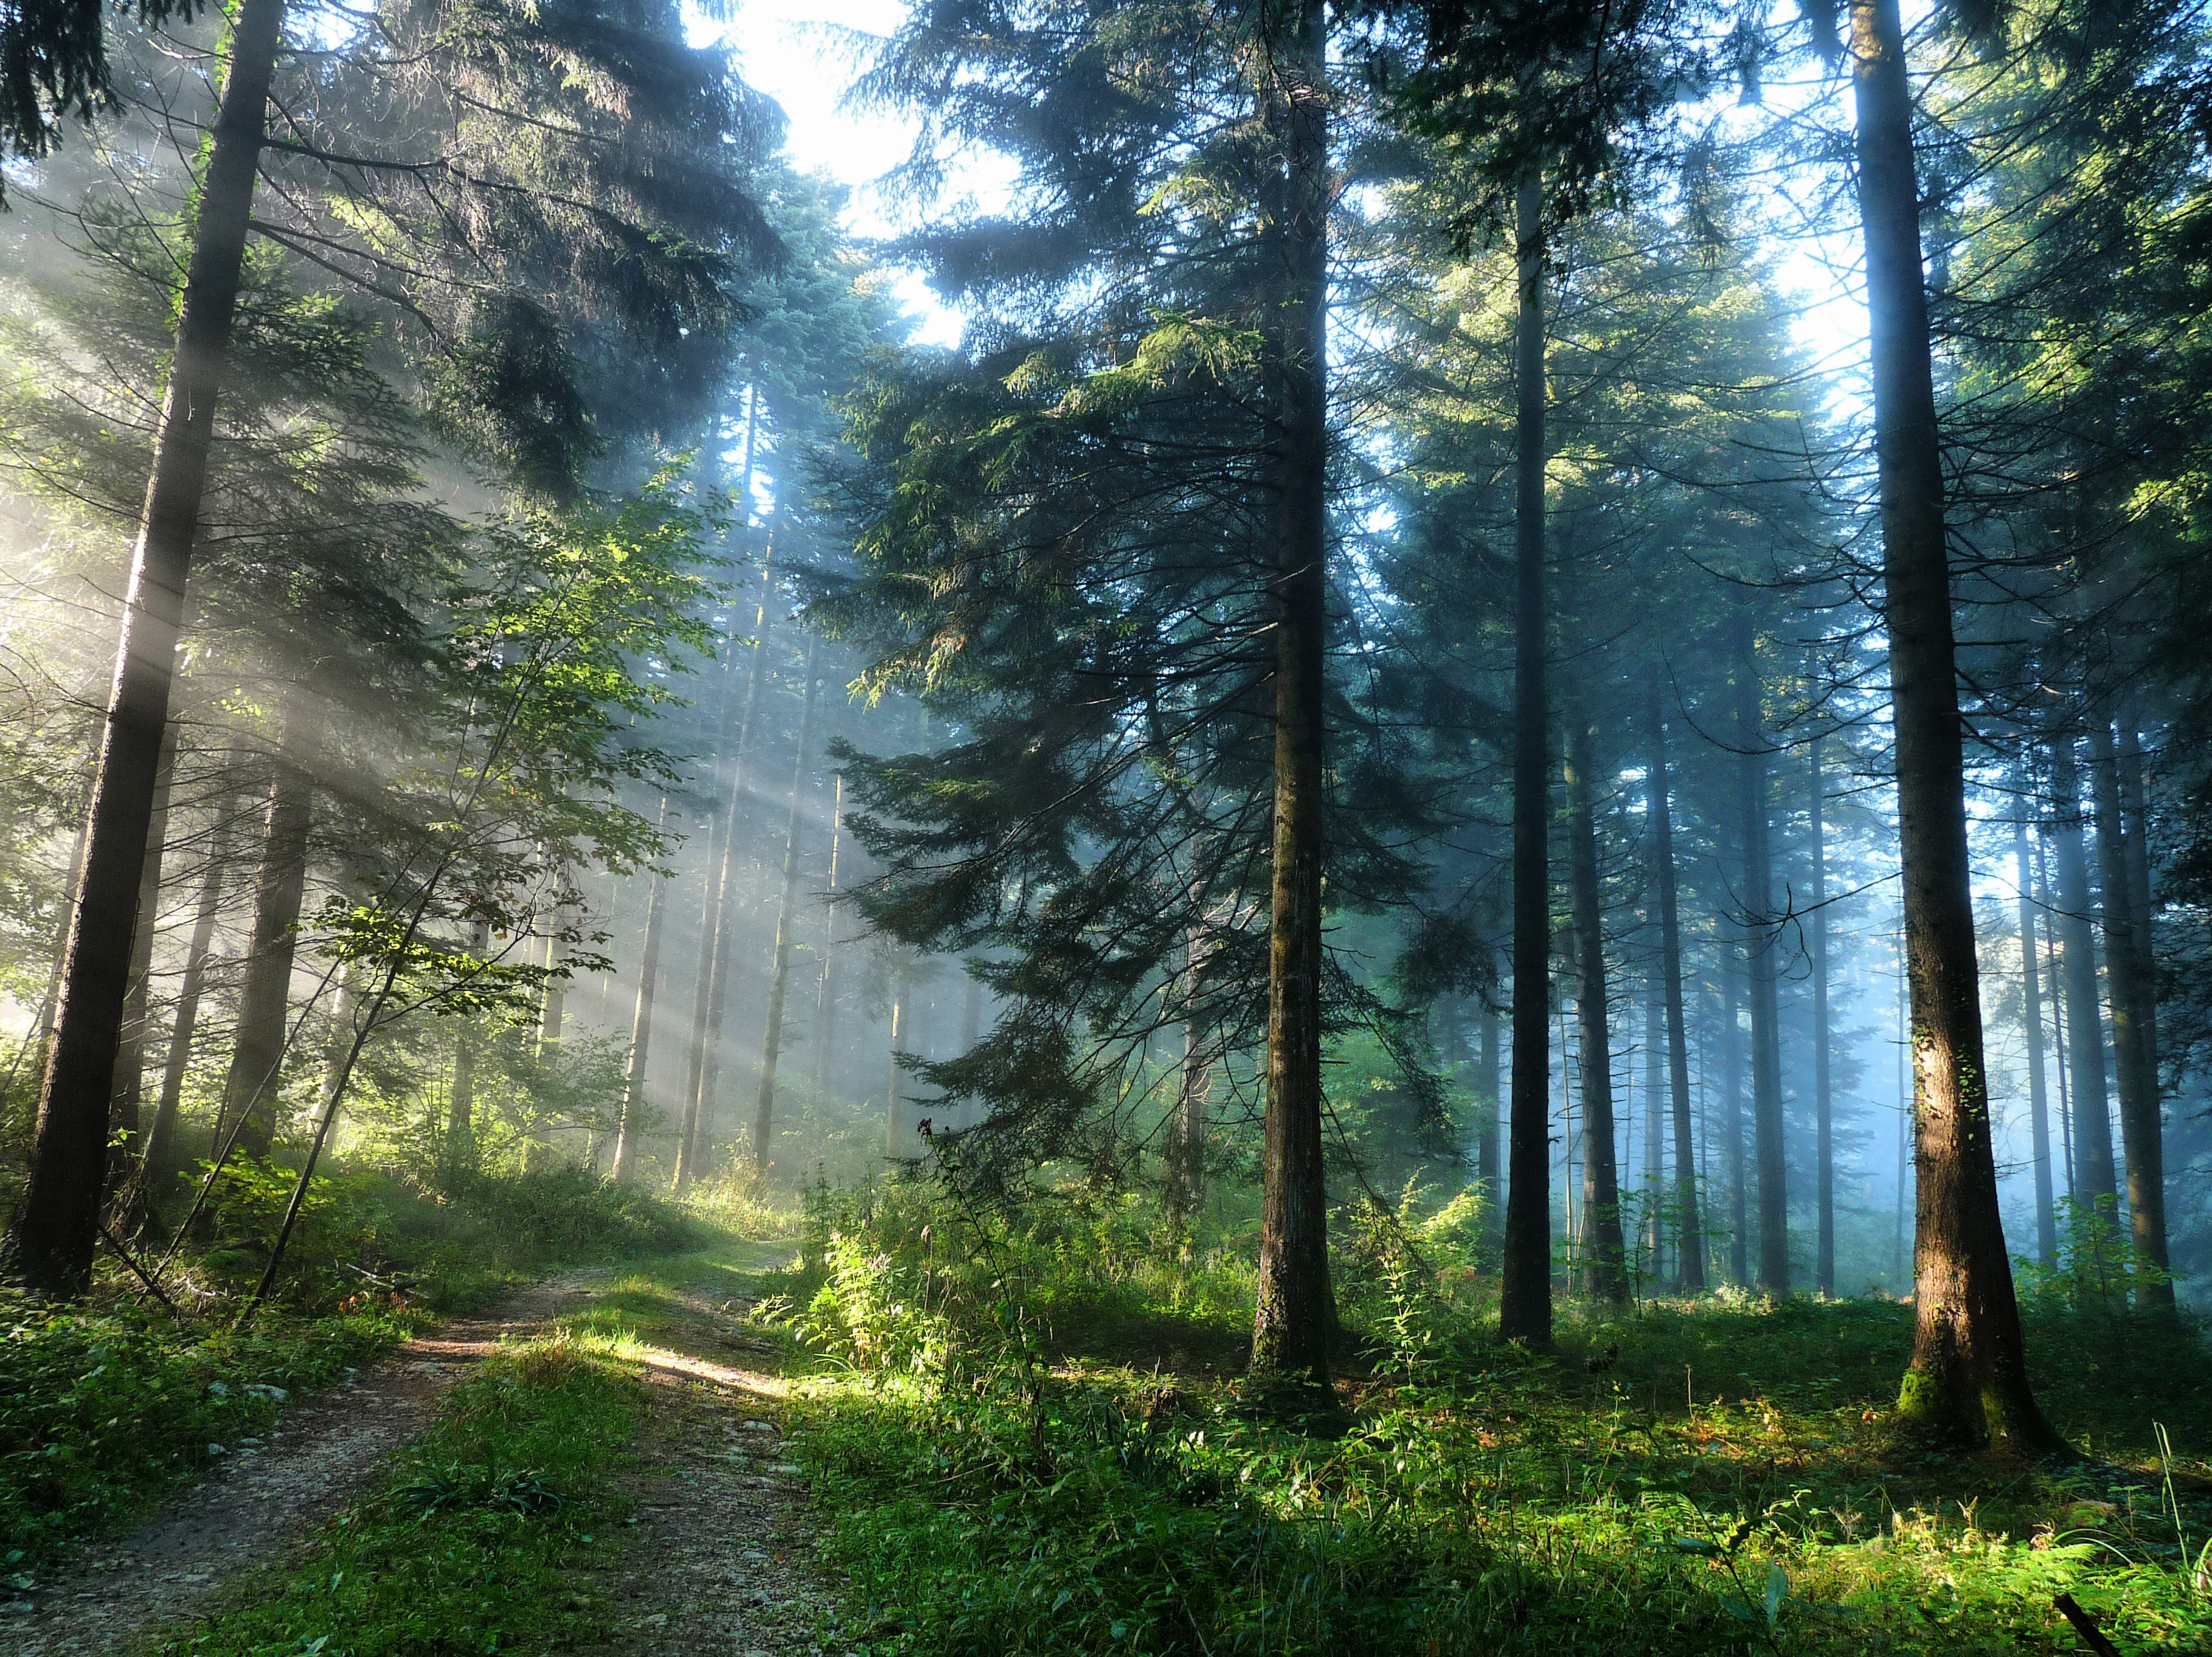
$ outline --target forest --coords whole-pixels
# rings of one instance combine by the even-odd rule
[[[2175,0],[15,0],[0,32],[0,1653],[231,1657],[844,1654],[2188,1654],[2212,1637],[2212,7]]]

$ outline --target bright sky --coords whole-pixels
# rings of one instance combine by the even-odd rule
[[[720,35],[736,50],[745,81],[778,102],[788,117],[787,154],[802,171],[823,171],[856,189],[848,227],[863,238],[889,235],[902,228],[895,211],[873,186],[883,173],[908,154],[915,132],[912,122],[878,112],[857,112],[845,107],[845,94],[866,54],[869,38],[888,33],[905,14],[903,0],[741,0],[733,22],[718,26],[693,15],[698,36]],[[952,343],[959,337],[960,319],[939,302],[918,276],[908,275],[897,285],[901,297],[921,321],[918,338],[927,343]]]

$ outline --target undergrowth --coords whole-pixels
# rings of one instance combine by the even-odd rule
[[[380,1494],[343,1512],[277,1579],[252,1584],[218,1613],[159,1648],[194,1657],[264,1657],[274,1652],[325,1657],[542,1649],[586,1642],[604,1634],[611,1612],[591,1574],[614,1548],[629,1506],[610,1482],[642,1418],[639,1383],[595,1343],[562,1338],[491,1357],[452,1391],[435,1423],[403,1454]]]
[[[830,1515],[827,1549],[852,1577],[859,1652],[1395,1653],[2002,1652],[2077,1650],[2051,1599],[2069,1592],[2131,1653],[2197,1651],[2212,1644],[2212,1581],[2202,1567],[2212,1520],[2203,1478],[2212,1437],[2203,1344],[2192,1327],[2046,1303],[2031,1309],[2038,1382],[2060,1428],[2111,1460],[2050,1466],[1954,1454],[1900,1435],[1891,1412],[1911,1334],[1909,1308],[1883,1300],[1780,1304],[1733,1293],[1604,1320],[1568,1308],[1557,1353],[1539,1356],[1496,1341],[1485,1296],[1437,1215],[1343,1216],[1356,1379],[1345,1387],[1349,1429],[1316,1439],[1257,1416],[1222,1375],[1115,1360],[1102,1333],[1148,1315],[1152,1331],[1226,1296],[1237,1273],[1169,1236],[1114,1238],[1132,1220],[1085,1207],[989,1229],[908,1187],[830,1202],[817,1195],[805,1259],[763,1314],[797,1329],[833,1368],[796,1446]]]
[[[514,1176],[460,1175],[430,1191],[374,1170],[340,1170],[316,1182],[276,1300],[242,1330],[235,1326],[241,1298],[258,1279],[290,1178],[283,1168],[246,1165],[226,1170],[200,1235],[188,1241],[163,1278],[174,1310],[153,1303],[117,1262],[104,1257],[94,1296],[79,1307],[48,1307],[20,1296],[0,1297],[0,1599],[24,1591],[70,1540],[113,1530],[209,1466],[269,1431],[292,1395],[327,1384],[439,1314],[477,1306],[505,1286],[567,1266],[609,1262],[696,1245],[704,1235],[698,1222],[657,1198],[564,1168]]]
[[[102,1309],[53,1309],[12,1294],[0,1298],[0,1555],[9,1587],[20,1590],[67,1539],[106,1527],[155,1501],[212,1461],[246,1446],[270,1429],[291,1393],[324,1385],[406,1332],[410,1320],[387,1304],[338,1316],[270,1319],[239,1333],[227,1321],[177,1324],[161,1314],[122,1303]]]

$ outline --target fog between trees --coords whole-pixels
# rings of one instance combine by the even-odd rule
[[[1547,1341],[1555,1303],[1712,1291],[1920,1296],[1908,1410],[1978,1436],[2048,1443],[2020,1366],[2014,1270],[2156,1309],[2208,1263],[2203,1081],[2199,264],[2203,18],[2189,8],[2015,6],[1996,21],[1855,0],[1840,20],[1652,4],[1601,21],[1546,9],[913,5],[857,90],[921,123],[892,243],[854,240],[842,187],[780,160],[780,116],[668,6],[308,8],[247,0],[231,20],[106,20],[114,99],[10,169],[0,456],[7,470],[0,933],[11,1272],[53,1295],[82,1293],[100,1247],[158,1258],[228,1166],[379,1165],[433,1191],[471,1174],[573,1163],[635,1185],[766,1195],[913,1175],[987,1210],[1067,1181],[1134,1193],[1256,1250],[1255,1370],[1308,1390],[1340,1365],[1328,1264],[1349,1205],[1478,1195],[1504,1333]],[[966,324],[957,348],[921,348],[889,294],[898,269],[921,270]],[[1815,241],[1871,315],[1871,347],[1805,320]],[[959,154],[992,155],[1013,181],[995,206],[965,198]]]

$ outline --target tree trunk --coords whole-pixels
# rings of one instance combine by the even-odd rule
[[[1723,920],[1722,945],[1723,1011],[1723,1057],[1727,1108],[1727,1146],[1731,1201],[1730,1278],[1739,1287],[1750,1282],[1749,1254],[1748,1182],[1744,1138],[1742,1039],[1739,1012],[1742,974],[1740,969],[1741,951],[1729,947]]]
[[[1899,1405],[1906,1419],[1977,1441],[2006,1441],[2033,1450],[2063,1448],[2033,1399],[1999,1211],[1979,1002],[1942,470],[1921,246],[1911,106],[1897,0],[1851,0],[1859,193],[1865,240],[1875,411],[1914,1055],[1916,1135],[1915,1349]]]
[[[1498,1015],[1486,996],[1478,1001],[1478,1033],[1475,1059],[1477,1069],[1474,1088],[1477,1121],[1476,1172],[1485,1200],[1484,1234],[1486,1250],[1495,1246],[1501,1211],[1502,1186],[1498,1028]]]
[[[448,1172],[465,1174],[476,1171],[478,1162],[474,1096],[477,1031],[466,1016],[457,1021],[457,1036],[449,1096],[444,1160]],[[472,956],[481,962],[489,954],[490,938],[489,924],[479,920],[474,926],[471,946]]]
[[[810,637],[804,672],[805,687],[798,731],[782,871],[783,878],[762,1051],[760,1078],[750,1144],[754,1178],[765,1179],[769,1168],[774,1104],[792,950],[799,901],[799,852],[804,798],[818,683],[816,675],[817,641]]]
[[[252,1160],[267,1156],[278,1127],[278,1106],[289,1040],[289,1010],[298,924],[305,891],[313,796],[312,779],[288,750],[277,755],[256,877],[254,918],[238,1006],[236,1029],[220,1122],[240,1124],[235,1142],[238,1154]],[[282,742],[289,750],[294,733],[288,730]]]
[[[825,905],[821,974],[818,982],[816,1015],[812,1026],[813,1057],[813,1090],[818,1101],[827,1102],[831,1084],[836,1014],[837,918],[835,902],[839,888],[839,859],[842,835],[842,779],[841,771],[833,781],[833,806],[826,887],[829,901]]]
[[[618,1183],[625,1183],[634,1175],[646,1126],[647,1087],[657,982],[665,907],[663,878],[656,869],[649,881],[639,981],[611,1178]],[[667,802],[665,793],[661,798],[656,827],[666,825]]]
[[[2118,762],[2109,724],[2099,716],[2091,724],[2091,781],[2095,804],[2100,881],[2099,913],[2104,936],[2131,1239],[2136,1253],[2154,1268],[2137,1282],[2135,1298],[2138,1307],[2173,1306],[2166,1234],[2161,1110],[2157,1067],[2147,1009],[2154,998],[2143,944],[2135,917],[2134,886]]]
[[[2056,1216],[2051,1157],[2051,1141],[2042,1029],[2040,975],[2038,967],[2033,895],[2033,887],[2026,823],[2016,822],[2014,840],[2018,920],[2023,967],[2023,1023],[2029,1083],[2039,1262],[2045,1270],[2054,1269],[2057,1259]]]
[[[1321,1007],[1325,711],[1328,214],[1331,197],[1325,75],[1325,21],[1322,0],[1295,0],[1276,27],[1265,116],[1279,153],[1278,203],[1267,231],[1281,265],[1268,340],[1277,422],[1273,803],[1261,1244],[1251,1367],[1255,1373],[1326,1389],[1334,1313],[1328,1270],[1324,1167]]]
[[[230,785],[232,769],[213,799],[207,853],[173,1021],[161,1084],[153,1121],[147,1136],[143,1158],[145,1187],[149,1195],[157,1195],[183,1168],[179,1139],[181,1089],[188,1071],[225,876],[232,848],[230,815],[234,798]]]
[[[886,1098],[886,1156],[894,1162],[904,1159],[908,1152],[902,1143],[902,1123],[900,1108],[903,1071],[899,1060],[904,1020],[905,981],[903,973],[896,973],[893,986],[889,1034]]]
[[[1822,1296],[1832,1296],[1836,1291],[1831,1030],[1829,989],[1829,931],[1826,888],[1824,800],[1820,739],[1816,737],[1810,744],[1809,835],[1812,860],[1811,963],[1815,1080],[1817,1226],[1816,1284]]]
[[[736,880],[738,830],[750,792],[745,771],[765,678],[774,587],[775,535],[772,531],[764,559],[753,656],[736,737],[730,792],[720,834],[721,853],[708,939],[702,951],[699,993],[696,1002],[684,1138],[679,1148],[678,1183],[706,1172],[722,1053],[724,1022],[729,1000],[736,923]]]
[[[753,713],[758,701],[764,663],[767,623],[774,579],[772,537],[763,562],[750,667],[742,715],[731,761],[728,802],[711,830],[706,865],[714,872],[696,979],[675,1180],[678,1190],[703,1174],[708,1157],[699,1129],[718,1078],[720,1005],[726,993],[726,935],[735,929],[731,918],[735,836],[744,787],[744,768]],[[759,420],[759,392],[757,385],[748,388],[746,434],[738,497],[741,524],[749,524]],[[717,728],[726,726],[729,683],[726,673]]]
[[[2117,1177],[2112,1142],[2107,1078],[2091,914],[2093,906],[2083,838],[2079,778],[2072,737],[2059,735],[2051,743],[2052,838],[2056,857],[2057,920],[2071,1087],[2072,1183],[2080,1220],[2097,1216],[2111,1218],[2117,1204]]]
[[[2051,920],[2056,909],[2043,844],[2047,834],[2038,841],[2036,851],[2036,901],[2045,917],[2043,980],[2048,986],[2051,1009],[2051,1069],[2057,1084],[2059,1140],[2056,1165],[2067,1181],[2064,1194],[2070,1205],[2075,1199],[2075,1168],[2062,973],[2056,931]]]
[[[1644,1066],[1643,1083],[1644,1113],[1644,1159],[1641,1187],[1644,1206],[1642,1242],[1645,1280],[1655,1285],[1662,1280],[1664,1235],[1662,1219],[1666,1111],[1664,1095],[1664,1000],[1661,980],[1656,975],[1646,974],[1644,1027]]]
[[[1580,1247],[1583,1292],[1593,1298],[1619,1305],[1628,1299],[1625,1241],[1620,1218],[1601,895],[1592,793],[1593,744],[1588,720],[1578,713],[1570,718],[1565,776],[1569,814],[1570,897],[1577,951],[1579,1067],[1584,1123]]]
[[[1737,739],[1743,862],[1744,944],[1751,1033],[1753,1148],[1759,1219],[1758,1287],[1778,1299],[1790,1293],[1790,1274],[1787,1223],[1787,1176],[1779,1042],[1778,978],[1779,930],[1773,902],[1767,799],[1767,762],[1761,692],[1747,604],[1738,603],[1734,641],[1737,668]]]
[[[1655,685],[1649,708],[1649,808],[1660,911],[1662,966],[1667,1025],[1668,1055],[1676,1163],[1677,1285],[1686,1293],[1701,1292],[1707,1284],[1692,1114],[1677,883],[1672,832],[1670,786],[1662,703]]]
[[[1500,1285],[1500,1330],[1504,1338],[1548,1348],[1553,1332],[1551,1279],[1549,1011],[1552,917],[1548,859],[1549,756],[1547,678],[1545,354],[1540,182],[1531,178],[1517,191],[1516,470],[1515,662],[1512,799],[1513,844],[1512,1038],[1507,1199]]]
[[[173,791],[179,722],[173,718],[166,723],[157,762],[155,786],[140,880],[130,967],[131,979],[118,1043],[115,1096],[111,1121],[111,1144],[124,1158],[123,1177],[111,1177],[111,1183],[124,1187],[143,1152],[142,1115],[146,1042],[150,1013],[152,964],[159,914],[162,866]],[[135,1209],[139,1185],[125,1199]]]
[[[0,1256],[0,1265],[35,1290],[63,1297],[81,1294],[88,1282],[105,1187],[107,1129],[134,938],[137,898],[150,828],[159,750],[166,725],[189,568],[204,492],[216,405],[235,310],[270,87],[283,15],[283,0],[240,0],[229,37],[229,64],[196,204],[192,246],[138,543],[134,551],[117,659],[88,815],[85,849],[26,1182]]]

